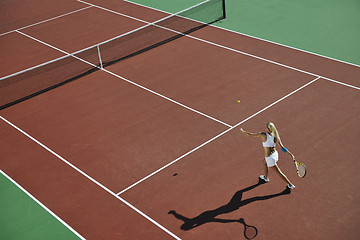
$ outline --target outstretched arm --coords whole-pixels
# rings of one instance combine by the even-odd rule
[[[248,136],[257,137],[261,137],[262,133],[253,133],[245,131],[241,128],[240,127],[240,131],[246,135]]]
[[[280,146],[281,147],[283,152],[286,153],[288,153],[291,157],[294,161],[295,160],[295,156],[286,148],[285,147],[281,141],[282,140],[278,140],[278,142]]]

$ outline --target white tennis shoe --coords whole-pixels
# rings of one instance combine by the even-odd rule
[[[269,178],[265,178],[265,176],[264,175],[260,175],[260,179],[264,180],[265,182],[269,182]]]
[[[291,185],[289,184],[286,186],[290,189],[294,189],[295,187],[295,185]]]

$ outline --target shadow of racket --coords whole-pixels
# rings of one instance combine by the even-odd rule
[[[247,239],[253,239],[257,236],[258,232],[257,228],[253,226],[246,224],[243,218],[240,218],[238,221],[244,225],[244,237]]]

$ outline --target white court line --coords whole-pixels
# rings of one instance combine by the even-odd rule
[[[102,69],[103,71],[108,73],[127,82],[145,90],[154,94],[167,100],[185,108],[196,113],[215,121],[230,128],[231,126],[231,125],[212,117],[194,109],[189,107],[174,100],[170,98],[156,92],[141,85],[131,81],[123,77],[105,69]]]
[[[330,78],[322,77],[323,78],[329,81],[342,85],[355,89],[360,90],[360,87],[356,87],[352,85],[347,84],[342,82],[331,79]]]
[[[167,16],[156,21],[152,23],[148,22],[120,13],[110,10],[79,0],[76,0],[79,2],[90,5],[89,7],[96,7],[102,10],[108,11],[112,13],[138,21],[142,22],[147,24],[127,32],[104,41],[91,46],[85,48],[74,52],[68,55],[60,57],[56,59],[28,68],[21,71],[16,72],[6,76],[1,77],[0,80],[4,80],[11,77],[30,71],[38,67],[46,65],[69,56],[73,56],[76,54],[78,54],[94,47],[97,47],[99,50],[99,46],[128,35],[132,33],[140,30],[150,26],[156,23],[164,20],[174,16],[184,11],[188,10],[189,9],[182,10],[177,13],[170,16]],[[26,35],[18,30],[13,30],[23,35]],[[32,37],[30,37],[34,40],[37,40]],[[204,2],[208,2],[210,0],[208,0]],[[204,3],[203,1],[202,3],[198,3],[200,4]],[[64,53],[63,51],[59,50],[60,51]],[[50,45],[44,44],[48,46]],[[100,56],[100,51],[99,54]]]
[[[42,203],[32,195],[19,184],[0,169],[0,173],[3,175],[15,185],[20,189],[34,201],[49,213],[56,219],[60,222],[73,233],[78,237],[81,239],[85,240],[86,239],[82,236],[75,230],[63,220],[59,217]]]
[[[29,35],[24,33],[17,30],[15,31],[33,40],[45,45],[58,51],[67,55],[67,56],[60,57],[63,58],[70,56],[75,58],[83,62],[92,66],[93,67],[101,69],[101,68],[94,64],[84,60],[72,54],[55,47],[45,42],[33,37]]]
[[[118,196],[110,190],[100,183],[91,177],[71,163],[62,157],[40,142],[24,131],[3,117],[1,115],[0,118],[1,119],[8,124],[17,130],[36,143],[46,150],[65,163],[81,174],[107,192],[119,200],[145,218],[164,231],[176,239],[181,240],[181,239],[161,225],[141,211],[122,198]]]
[[[7,79],[14,76],[27,72],[37,68],[40,67],[47,65],[60,60],[66,58],[70,56],[64,55],[66,56],[62,56],[58,58],[48,61],[32,67],[28,68],[24,70],[7,75],[0,78],[0,81],[3,80]]]
[[[152,24],[148,24],[146,25],[145,25],[125,33],[120,35],[104,41],[99,43],[85,48],[71,53],[67,53],[67,55],[49,61],[23,70],[16,72],[6,76],[1,77],[0,80],[4,80],[11,77],[24,73],[37,68],[38,67],[46,65],[56,61],[60,60],[69,56],[71,56],[75,57],[74,55],[81,53],[94,47],[100,47],[98,46],[114,40],[130,34],[146,27]],[[43,43],[41,41],[36,39],[17,30],[14,31],[17,32],[32,39],[41,43]],[[46,45],[53,48],[56,48],[49,45],[44,43]],[[56,49],[57,50],[62,52],[63,54],[64,52],[64,51]]]
[[[38,144],[45,149],[64,162],[96,184],[112,195],[114,196],[131,208],[147,219],[151,222],[170,235],[176,239],[180,239],[174,234],[155,221],[145,214],[123,199],[108,189],[100,183],[72,164],[53,151],[37,140],[13,124],[4,118],[0,116],[1,119],[19,131]],[[255,116],[271,106],[284,99],[320,78],[318,78],[296,90],[269,106],[264,109],[253,115],[249,118],[230,128],[221,134],[196,148],[171,163],[172,164],[176,161],[178,161],[187,155],[195,151],[210,142],[234,128],[254,116]],[[21,34],[50,47],[59,51],[66,54],[71,55],[64,51],[53,46],[21,32],[17,31]],[[119,75],[114,74],[107,70],[101,69],[104,71],[114,75],[115,77]],[[132,187],[146,179],[142,179],[144,180],[139,181],[131,186]],[[158,172],[170,165],[169,164],[157,171]],[[139,84],[133,83],[137,86]],[[151,176],[155,174],[154,172]],[[129,189],[131,188],[127,188],[127,190]],[[125,78],[120,77],[123,79]],[[149,178],[150,176],[146,177]]]
[[[76,0],[78,1],[92,6],[97,8],[124,16],[148,24],[141,27],[128,32],[121,35],[105,41],[101,43],[100,44],[102,44],[112,40],[115,39],[119,38],[120,36],[124,36],[135,31],[143,28],[149,25],[153,25],[163,29],[177,33],[193,39],[221,48],[251,57],[267,62],[284,67],[290,69],[310,75],[317,77],[321,77],[327,80],[340,84],[344,86],[350,87],[354,89],[360,90],[360,88],[352,85],[348,84],[316,74],[293,67],[283,64],[270,60],[251,54],[218,44],[202,39],[192,36],[188,34],[184,34],[168,28],[156,25],[157,24],[152,23],[119,13],[96,5],[85,2],[86,1]],[[99,44],[97,44],[75,52],[72,54],[76,54],[85,50],[93,47],[99,45]],[[13,74],[12,75],[17,75],[22,72],[30,70],[28,69],[27,69]],[[7,76],[3,77],[0,80],[2,80],[7,78],[11,75]],[[59,51],[63,52],[65,51],[60,50]],[[44,45],[47,45],[51,47],[51,46],[47,44]],[[73,55],[71,54],[67,53],[69,55]],[[19,32],[20,33],[24,35],[23,33]],[[156,22],[160,20],[155,21]],[[33,67],[34,68],[37,66]]]
[[[80,0],[76,0],[80,3],[91,5],[86,8],[93,7],[95,7],[118,15],[138,21],[142,22],[147,24],[117,36],[96,44],[80,50],[76,51],[72,53],[44,63],[19,71],[6,76],[1,77],[0,80],[4,80],[11,77],[30,71],[38,67],[46,65],[69,56],[73,56],[73,58],[75,54],[78,54],[94,47],[98,47],[99,57],[101,60],[100,56],[99,45],[102,45],[130,34],[155,24],[156,23],[160,22],[177,15],[185,11],[189,10],[189,9],[210,1],[211,0],[207,0],[196,5],[180,11],[176,13],[169,16],[164,17],[151,23],[140,19],[136,18],[120,13],[107,9],[97,6],[93,4],[89,3]],[[26,36],[26,34],[23,33],[18,30],[14,30],[14,31]],[[37,39],[30,37],[29,35],[27,36],[31,38],[35,41]],[[55,49],[61,51],[63,54],[64,52],[58,49]],[[44,43],[46,45],[50,47],[49,45]],[[100,61],[101,65],[103,64]],[[42,43],[40,40],[38,41]]]
[[[37,143],[56,156],[63,161],[71,166],[82,174],[102,188],[109,193],[116,197],[127,205],[152,222],[166,232],[172,236],[177,239],[179,239],[178,237],[174,235],[170,232],[162,227],[162,226],[158,224],[153,220],[120,197],[115,194],[92,178],[70,163],[68,162],[60,156],[55,153],[23,131],[2,117],[0,115],[0,118],[21,132]],[[263,111],[267,109],[278,102],[286,98],[297,91],[317,80],[321,77],[319,76],[314,74],[310,74],[319,77],[317,78],[305,85],[286,96],[276,102],[275,102],[267,107],[241,122],[227,130],[221,134],[222,135],[238,126],[239,125],[257,115]],[[196,150],[200,148],[216,138],[220,136],[219,134],[218,136],[201,145],[192,151],[187,154],[187,155]],[[332,80],[333,81],[337,82],[338,81]],[[184,155],[182,158],[185,157]]]
[[[47,43],[36,38],[22,32],[18,30],[16,30],[16,32],[31,39],[40,43],[56,50],[69,56],[73,56],[72,54],[68,53],[67,52],[53,46]],[[65,56],[61,57],[59,58],[62,58],[67,57]]]
[[[283,64],[270,60],[251,54],[214,43],[206,40],[202,39],[189,35],[184,34],[171,29],[166,28],[155,24],[149,23],[149,25],[153,25],[185,36],[211,45],[231,51],[254,58],[286,68],[306,74],[311,75],[316,77],[320,77],[326,80],[345,86],[355,89],[360,90],[360,87],[358,87],[325,77],[320,75],[299,69]],[[91,48],[98,45],[91,46],[85,49],[80,50],[73,53],[68,53],[51,45],[37,39],[31,36],[21,32],[17,31],[19,33],[41,43],[67,55],[57,59],[60,59],[65,58],[65,57],[72,56],[78,59],[95,67],[98,67],[93,64],[83,60],[80,58],[73,55],[82,52],[87,49]],[[0,80],[3,80],[15,75],[28,71],[37,67],[37,66],[30,68],[1,78]],[[56,59],[39,65],[38,66],[43,65],[56,61]],[[218,120],[215,120],[227,126],[229,125]],[[127,81],[136,85],[138,85],[128,80],[127,80]],[[120,35],[123,36],[129,34],[127,33]],[[159,95],[167,99],[168,98],[159,94]],[[197,109],[193,111],[198,112]],[[135,32],[133,30],[129,32]],[[108,40],[104,42],[102,43],[108,42]],[[139,28],[143,28],[143,26]],[[114,39],[119,37],[115,37]],[[123,79],[123,77],[119,77]],[[176,103],[180,105],[182,104]],[[213,117],[207,116],[211,118]],[[175,102],[174,100],[171,101]],[[186,108],[190,109],[189,107]]]
[[[187,35],[187,37],[192,38],[199,41],[225,49],[251,57],[270,63],[286,68],[300,72],[316,77],[320,77],[326,80],[336,83],[355,89],[360,90],[360,88],[352,85],[348,84],[335,80],[310,72],[293,67],[283,64],[264,58],[251,54],[241,51],[224,46],[205,40],[189,35]]]
[[[274,105],[282,101],[297,92],[309,85],[320,79],[320,77],[318,77],[309,82],[295,90],[283,97],[264,108],[249,117],[228,129],[207,141],[195,148],[186,153],[173,161],[162,167],[150,174],[136,182],[130,186],[116,194],[120,195],[125,192],[142,182],[161,171],[182,159],[192,153],[199,149],[218,138],[226,133],[230,131],[247,121],[261,113]]]
[[[105,10],[112,13],[119,15],[135,20],[140,21],[146,23],[147,23],[146,21],[126,15],[119,12],[114,11],[109,9],[104,8],[100,6],[98,6],[94,4],[86,2],[81,0],[77,0],[77,1],[82,3],[85,4],[95,7],[100,9]]]
[[[213,27],[227,31],[248,37],[266,42],[270,43],[287,48],[295,50],[309,54],[324,58],[338,62],[354,66],[360,68],[360,65],[355,64],[350,62],[347,62],[342,60],[327,56],[323,55],[313,52],[308,51],[303,49],[298,48],[283,44],[275,42],[270,40],[264,39],[246,34],[245,33],[237,32],[233,30],[228,29],[214,25],[212,25]]]
[[[71,12],[69,12],[65,14],[60,15],[49,19],[45,20],[23,27],[7,32],[0,34],[0,36],[1,36],[24,29],[37,25],[59,18],[75,13],[80,11],[85,10],[92,7],[93,6],[88,6]]]
[[[360,67],[360,65],[359,65],[341,60],[327,56],[312,52],[294,47],[287,45],[268,40],[250,35],[232,30],[231,29],[227,29],[219,26],[213,25],[210,26],[226,31],[234,33],[255,39],[271,43],[277,45],[295,50],[314,55],[332,60],[346,64],[352,65],[356,67]],[[154,10],[160,12],[168,14],[172,14],[172,13],[141,4],[127,0],[123,0],[123,1],[136,5],[146,8]]]
[[[231,125],[217,119],[201,112],[183,104],[163,95],[152,90],[141,85],[131,81],[121,76],[111,72],[105,69],[95,65],[72,54],[68,53],[67,52],[62,50],[47,43],[37,39],[27,34],[17,31],[19,33],[36,41],[54,49],[68,55],[73,57],[81,61],[99,69],[114,76],[143,89],[158,96],[174,103],[189,110],[208,118],[228,127],[231,127]]]
[[[186,34],[161,26],[136,18],[120,13],[115,12],[115,11],[92,4],[86,2],[81,0],[76,0],[78,1],[95,7],[103,10],[115,13],[120,14],[123,16],[126,16],[132,19],[139,21],[170,31],[184,36],[190,38],[221,48],[234,52],[241,54],[261,60],[270,63],[303,73],[316,77],[320,77],[326,80],[327,80],[349,87],[360,90],[360,88],[349,84],[344,83],[340,81],[335,80],[310,72],[293,67],[273,61],[268,59],[251,54],[238,50],[218,44],[209,41],[196,37],[189,35],[191,34]]]
[[[144,23],[146,24],[142,26],[117,36],[104,41],[91,46],[73,53],[74,54],[85,51],[96,46],[102,45],[104,44],[120,38],[143,29],[152,25],[157,26],[156,23],[160,22],[177,15],[193,7],[195,7],[193,6],[187,9],[183,10],[180,11],[176,13],[162,18],[153,22],[149,22],[127,15],[108,9],[80,0],[76,0],[84,4],[87,4],[93,7],[99,8],[99,9],[113,13],[128,18]],[[210,0],[206,0],[206,1],[200,3],[196,5],[195,6],[202,4],[209,1]]]

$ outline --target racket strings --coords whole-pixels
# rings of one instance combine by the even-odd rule
[[[301,164],[299,164],[298,167],[298,173],[300,177],[304,177],[306,174],[306,169],[305,165]]]
[[[245,235],[246,239],[254,239],[257,235],[257,230],[256,228],[252,226],[247,226],[249,227],[246,227],[245,231]]]

